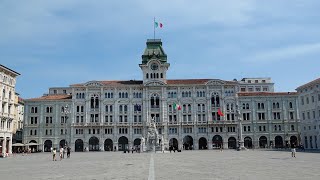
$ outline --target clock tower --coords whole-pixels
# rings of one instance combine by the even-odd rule
[[[142,63],[140,64],[139,65],[142,71],[143,75],[143,85],[147,85],[151,83],[164,84],[166,84],[166,73],[170,65],[167,61],[167,56],[164,51],[162,47],[162,44],[161,39],[148,39],[146,43],[147,47],[146,47],[142,56]]]

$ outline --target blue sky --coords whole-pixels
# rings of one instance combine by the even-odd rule
[[[142,79],[142,74],[138,65],[141,61],[141,56],[145,47],[146,39],[153,38],[153,18],[164,24],[163,29],[157,30],[156,37],[162,39],[164,48],[168,56],[168,61],[171,65],[167,77],[171,79],[198,78],[216,78],[225,80],[240,79],[244,77],[271,77],[275,83],[275,91],[294,91],[296,87],[319,77],[320,73],[319,59],[320,55],[320,0],[273,0],[263,1],[245,0],[241,1],[237,0],[222,1],[214,0],[186,1],[180,0],[142,0],[128,1],[120,0],[98,1],[63,0],[47,1],[21,1],[1,0],[0,5],[0,63],[22,74],[17,80],[17,91],[24,98],[38,97],[47,92],[49,87],[61,87],[93,80],[119,80]]]

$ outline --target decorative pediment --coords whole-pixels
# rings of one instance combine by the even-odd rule
[[[104,85],[97,81],[90,81],[84,84],[84,85],[88,87],[99,87]]]
[[[206,83],[206,85],[223,85],[226,83],[224,81],[217,79],[213,80],[211,80]]]
[[[166,85],[164,82],[160,81],[150,81],[146,83],[145,82],[145,86],[162,86]]]

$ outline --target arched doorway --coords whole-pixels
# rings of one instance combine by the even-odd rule
[[[65,139],[64,139],[62,140],[61,140],[59,144],[59,148],[64,147],[68,144],[66,143]]]
[[[276,136],[275,139],[275,148],[283,148],[283,138],[280,136]]]
[[[83,140],[79,139],[78,138],[75,142],[75,152],[83,152],[84,148],[83,147]]]
[[[228,140],[228,148],[231,149],[236,149],[237,145],[236,144],[236,139],[234,137],[230,137]]]
[[[121,151],[129,150],[128,143],[128,138],[124,136],[123,136],[119,138],[118,141],[118,150]]]
[[[188,135],[189,136],[185,136],[183,140],[183,145],[185,150],[192,150],[193,148],[193,138],[192,137]]]
[[[44,152],[51,152],[52,145],[52,141],[50,140],[46,140],[44,143]]]
[[[221,148],[223,145],[223,140],[221,136],[220,135],[216,135],[212,138],[212,142],[213,148]]]
[[[244,146],[249,149],[253,148],[252,147],[252,138],[250,137],[245,137],[244,140]]]
[[[38,150],[38,146],[36,145],[29,145],[29,149],[30,148],[32,152],[36,152]],[[32,140],[28,143],[33,143],[37,144],[38,143],[34,140]],[[7,152],[9,149],[9,143],[7,143]]]
[[[104,150],[107,151],[113,151],[113,141],[110,139],[106,139],[104,143]]]
[[[89,151],[99,151],[99,139],[98,138],[93,136],[93,138],[92,136],[89,140]]]
[[[207,144],[207,139],[203,137],[202,136],[199,140],[199,150],[204,149],[208,149]]]
[[[178,140],[175,138],[171,138],[169,142],[169,149],[173,149],[174,148],[176,150],[178,150]]]
[[[291,145],[298,146],[297,137],[295,136],[291,136],[290,139],[290,145],[293,146]]]
[[[134,146],[137,147],[141,145],[141,139],[140,138],[136,138],[134,141]]]
[[[262,135],[259,139],[259,147],[262,148],[267,148],[267,137],[263,136]]]

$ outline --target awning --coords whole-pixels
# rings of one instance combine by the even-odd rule
[[[19,146],[25,146],[25,144],[20,143],[16,143],[11,145],[14,147]]]

